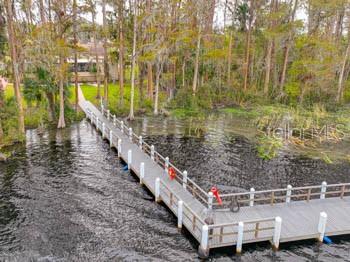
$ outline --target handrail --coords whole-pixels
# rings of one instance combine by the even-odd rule
[[[244,224],[252,224],[266,222],[274,221],[275,219],[275,217],[271,217],[267,218],[257,219],[244,221]],[[211,229],[223,227],[228,227],[235,226],[239,224],[239,222],[233,222],[231,223],[226,223],[218,224],[208,225],[208,228]]]
[[[322,199],[329,197],[340,197],[341,199],[350,192],[350,183],[342,183],[326,185],[328,184],[324,182],[320,185],[306,186],[300,187],[296,187],[288,186],[287,188],[267,190],[257,191],[252,190],[247,192],[236,193],[228,194],[224,194],[220,196],[222,200],[224,205],[230,204],[233,201],[237,201],[241,205],[251,206],[258,205],[268,204],[273,205],[277,203],[296,201],[309,201],[317,198]],[[217,203],[212,204],[217,207],[220,205]]]
[[[192,189],[190,193],[198,200],[202,202],[207,206],[208,204],[208,194],[198,185],[191,179],[186,177],[186,182],[184,178],[183,172],[178,169],[174,164],[168,161],[168,165],[173,168],[175,172],[175,176],[176,180],[180,183],[187,184],[185,185]],[[165,157],[155,150],[154,153],[154,161],[162,167],[166,169],[166,163],[167,161]],[[129,128],[124,122],[122,127],[121,125],[121,121],[117,120],[116,127],[120,129],[125,134],[129,137]],[[151,146],[147,143],[142,140],[142,151],[151,156]],[[111,114],[110,111],[103,107],[101,109],[102,115],[112,120],[114,119],[114,115]],[[132,129],[131,138],[132,142],[139,144],[139,137]],[[145,150],[144,146],[145,146],[149,149]]]
[[[306,200],[309,201],[318,197],[322,199],[328,197],[338,197],[342,198],[350,192],[350,183],[343,183],[327,185],[323,183],[322,185],[317,185],[298,187],[293,187],[289,186],[285,188],[267,190],[239,192],[240,193],[226,193],[220,195],[223,205],[219,205],[219,204],[214,197],[212,205],[216,209],[226,209],[228,205],[232,205],[233,201],[237,201],[240,206],[250,206],[268,204],[273,205],[277,203]],[[140,147],[144,153],[154,158],[154,161],[163,168],[171,167],[175,172],[175,180],[182,185],[197,199],[209,207],[209,194],[191,179],[184,176],[184,172],[178,169],[176,166],[155,150],[152,152],[151,145],[142,140],[142,146]],[[107,117],[108,119],[115,120],[115,126],[121,130],[125,134],[129,137],[130,135],[128,127],[124,122],[122,126],[120,121],[105,108],[102,108],[102,115]],[[136,133],[132,131],[131,136],[131,141],[139,145],[139,137]],[[102,122],[99,118],[96,124],[98,129],[102,130]],[[332,189],[336,188],[338,190],[327,191],[327,189]],[[341,190],[337,188],[341,186]]]

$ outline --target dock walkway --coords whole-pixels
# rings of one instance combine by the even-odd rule
[[[220,205],[212,193],[201,188],[188,176],[186,171],[182,171],[175,167],[168,158],[161,156],[152,145],[146,143],[113,114],[101,106],[101,111],[88,101],[81,98],[79,104],[89,120],[110,144],[117,149],[119,157],[127,163],[129,169],[139,177],[141,183],[149,189],[157,202],[162,201],[175,215],[178,219],[178,228],[185,227],[200,244],[199,251],[202,256],[207,256],[212,248],[228,246],[236,246],[236,251],[241,252],[242,244],[265,241],[270,241],[275,248],[279,248],[279,243],[307,239],[317,239],[322,242],[324,236],[350,234],[350,183],[328,185],[324,182],[320,185],[294,188],[290,185],[283,189],[256,191],[253,188],[246,192],[221,195],[223,203]],[[174,179],[170,179],[169,173],[170,168],[174,175]]]

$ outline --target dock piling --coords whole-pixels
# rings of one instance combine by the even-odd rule
[[[151,158],[154,162],[155,157],[154,159],[155,152],[155,148],[154,145],[151,145]]]
[[[207,258],[209,256],[208,237],[209,233],[209,229],[208,225],[203,225],[202,227],[202,231],[201,240],[198,252],[200,257],[203,258]]]
[[[103,121],[102,126],[102,138],[105,138],[105,124]]]
[[[321,190],[320,199],[325,199],[325,195],[327,187],[327,182],[323,181],[321,185]]]
[[[128,168],[130,171],[132,160],[132,150],[130,150],[132,149],[128,150],[128,163],[127,161]]]
[[[181,200],[179,200],[178,203],[177,215],[178,219],[178,224],[177,226],[180,231],[182,229],[183,217],[183,201]]]
[[[292,190],[292,186],[290,185],[287,186],[286,197],[286,203],[290,203],[291,199]]]
[[[183,172],[183,183],[182,184],[184,189],[186,189],[187,184],[187,180],[188,174],[186,170],[184,171]]]
[[[169,157],[166,157],[165,160],[165,173],[167,174],[168,173],[169,163]]]
[[[213,202],[213,192],[209,191],[211,192],[208,192],[208,210],[212,210]]]
[[[250,197],[249,206],[252,207],[254,206],[254,204],[255,190],[256,189],[252,188],[250,190],[250,194],[249,199]]]
[[[277,216],[275,219],[274,231],[273,238],[273,248],[276,250],[278,250],[279,246],[281,233],[282,219],[281,217]]]
[[[140,165],[140,183],[142,186],[145,174],[145,168],[144,170],[145,165],[144,162],[141,162]]]
[[[244,231],[244,224],[243,222],[239,222],[238,225],[237,239],[236,248],[236,253],[239,254],[242,252],[243,235]]]
[[[160,178],[158,178],[160,177],[156,178],[155,183],[155,200],[156,202],[160,202]]]
[[[142,136],[139,136],[139,148],[142,150],[143,139]]]
[[[113,145],[113,134],[112,130],[110,130],[109,137],[110,147],[114,146]]]
[[[119,159],[121,156],[121,144],[122,140],[120,139],[118,139],[117,151]]]
[[[327,219],[327,213],[325,212],[321,212],[320,214],[318,226],[318,231],[319,235],[318,240],[319,242],[323,242],[323,237],[324,239],[325,234]]]
[[[131,126],[129,129],[129,138],[131,142],[132,140],[132,136],[133,132]]]

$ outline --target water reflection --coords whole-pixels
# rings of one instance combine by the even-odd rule
[[[181,235],[176,228],[176,219],[164,206],[155,204],[152,197],[144,188],[139,186],[136,178],[123,171],[115,153],[86,120],[65,130],[49,130],[40,135],[35,130],[27,131],[27,144],[14,150],[18,153],[8,163],[0,164],[0,260],[85,261],[133,261],[137,260],[164,261],[182,261],[197,260],[197,243],[185,230]],[[146,118],[135,122],[134,127],[138,131],[163,154],[169,156],[182,169],[187,169],[192,177],[206,189],[214,184],[223,190],[243,190],[253,186],[257,188],[267,188],[284,186],[289,183],[296,185],[320,183],[323,179],[332,182],[347,182],[348,164],[327,165],[323,162],[286,154],[270,161],[264,161],[256,157],[255,148],[247,138],[225,131],[217,132],[213,130],[221,124],[216,118],[206,129],[204,133],[198,136],[187,136],[186,132],[194,129],[188,123],[169,119],[162,121]],[[319,246],[314,242],[284,246],[276,253],[272,252],[268,244],[245,246],[243,255],[237,258],[230,249],[218,250],[211,254],[211,260],[269,261],[273,260],[292,261],[342,261],[349,260],[349,238],[341,238],[332,246],[323,245]]]

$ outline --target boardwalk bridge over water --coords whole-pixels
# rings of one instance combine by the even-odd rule
[[[147,187],[154,196],[157,202],[161,201],[174,213],[178,220],[177,225],[180,230],[184,226],[199,243],[199,252],[201,256],[209,256],[209,249],[228,246],[235,246],[237,254],[241,252],[242,244],[269,241],[276,250],[280,243],[308,239],[317,239],[321,242],[327,236],[350,234],[350,183],[328,185],[325,181],[321,185],[301,187],[293,187],[289,185],[285,188],[261,191],[256,191],[252,188],[246,192],[225,194],[221,195],[222,205],[217,202],[212,193],[196,184],[185,171],[180,170],[167,158],[158,153],[153,145],[148,144],[123,123],[101,105],[101,110],[97,109],[91,102],[80,99],[79,103],[86,116],[112,147],[116,148],[119,157],[127,163],[128,168],[140,178],[140,183]],[[239,212],[233,212],[232,205],[239,203],[240,207]],[[172,180],[168,174],[169,169],[175,171],[175,176]]]

